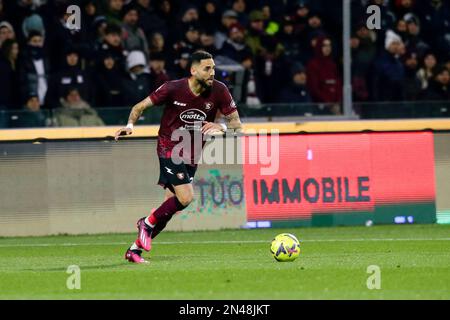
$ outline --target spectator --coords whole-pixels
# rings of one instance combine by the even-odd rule
[[[399,101],[404,99],[405,95],[404,91],[405,69],[400,59],[401,52],[403,44],[400,37],[391,30],[387,30],[385,38],[385,49],[379,57],[375,60],[373,77],[374,77],[372,93],[373,91],[373,97],[375,101]]]
[[[60,99],[61,108],[55,109],[55,121],[58,126],[67,127],[92,126],[103,126],[104,124],[103,120],[99,117],[96,111],[85,101],[81,98],[79,93],[76,88],[70,88],[67,92],[64,97]]]
[[[154,76],[152,77],[153,83],[153,87],[157,88],[163,84],[165,82],[170,80],[170,77],[169,77],[165,68],[165,58],[163,54],[159,53],[160,54],[156,53],[151,56],[150,63],[149,63],[151,74]]]
[[[147,40],[143,30],[138,26],[138,22],[139,18],[137,8],[132,6],[126,6],[123,12],[122,37],[123,46],[125,50],[130,51],[138,50],[144,52],[147,60],[149,56],[149,52]]]
[[[81,69],[80,62],[80,56],[77,50],[73,48],[68,48],[64,54],[65,62],[64,66],[50,77],[48,97],[48,102],[52,107],[56,107],[61,99],[69,88],[76,88],[80,94],[81,98],[89,103],[93,102],[93,96],[92,83],[90,79],[90,75],[85,71]]]
[[[162,34],[157,32],[156,32],[151,35],[150,39],[149,50],[149,54],[151,55],[156,53],[160,53],[165,55],[168,61],[170,59],[169,57],[169,53],[166,47],[166,43],[164,38]]]
[[[231,25],[237,23],[238,21],[238,16],[236,12],[232,10],[226,10],[222,15],[221,21],[221,25],[219,26],[218,30],[215,34],[215,45],[216,49],[220,50],[228,37],[228,32]]]
[[[22,111],[16,114],[11,117],[9,123],[9,127],[29,127],[27,128],[36,127],[46,127],[47,119],[44,113],[41,109],[39,99],[36,93],[29,93],[26,97],[26,101]]]
[[[255,65],[256,75],[259,79],[261,86],[261,97],[263,103],[275,103],[280,93],[281,87],[287,83],[285,79],[286,69],[286,65],[282,51],[278,50],[279,44],[275,38],[267,36],[263,38],[261,45],[264,49],[261,54],[255,57]]]
[[[246,1],[244,0],[233,0],[232,3],[231,8],[233,11],[237,13],[237,15],[238,23],[243,26],[247,26],[249,22],[248,20],[248,16],[246,13]]]
[[[419,80],[416,75],[418,71],[418,54],[413,51],[408,51],[402,58],[404,62],[405,68],[405,77],[404,84],[405,98],[410,101],[416,100],[419,92],[421,88],[421,84]]]
[[[64,6],[60,6],[58,9],[57,14],[48,32],[49,56],[53,69],[60,70],[66,66],[65,51],[71,48],[76,49],[81,56],[89,57],[91,49],[88,43],[84,43],[83,33],[77,30],[72,30],[68,24],[69,14],[65,11],[68,9]]]
[[[203,5],[200,9],[200,14],[199,21],[202,26],[207,28],[209,30],[213,31],[213,33],[217,31],[219,29],[220,19],[221,18],[218,6],[218,1],[216,0],[206,0],[203,4]]]
[[[411,14],[405,15],[405,20],[407,24],[407,35],[405,41],[406,50],[418,52],[419,56],[423,56],[425,52],[429,49],[429,45],[420,37],[420,24],[419,19],[415,16]]]
[[[174,65],[172,69],[171,71],[170,69],[171,78],[172,78],[176,79],[190,76],[189,64],[190,52],[181,50],[174,61]]]
[[[191,24],[185,25],[186,29],[183,32],[184,38],[174,44],[173,49],[176,55],[181,51],[186,51],[190,53],[192,53],[198,49],[200,45],[199,41],[200,39],[199,27],[197,23],[193,23]]]
[[[308,89],[314,102],[334,103],[330,108],[330,110],[333,114],[340,114],[339,106],[336,104],[341,102],[342,98],[342,82],[338,72],[337,66],[332,57],[332,46],[331,39],[326,37],[318,37],[314,48],[315,52],[315,56],[309,62],[306,69],[308,84]]]
[[[136,8],[138,11],[139,18],[138,21],[138,26],[143,30],[145,35],[149,36],[154,33],[157,32],[161,34],[165,37],[169,36],[168,31],[168,26],[164,20],[157,14],[155,10],[151,5],[151,0],[136,0]],[[149,38],[146,39],[150,42]]]
[[[427,88],[428,86],[429,81],[433,76],[433,70],[436,66],[437,62],[435,55],[432,53],[427,53],[422,60],[422,64],[421,68],[417,71],[417,77],[419,80],[421,84],[421,89],[423,90]]]
[[[361,48],[360,47],[360,39],[355,35],[353,35],[350,40],[351,46],[351,57],[352,61],[351,68],[352,94],[354,101],[365,101],[368,99],[369,95],[366,78],[365,68],[364,63],[360,57]]]
[[[171,1],[172,0],[160,0],[157,4],[157,6],[155,10],[158,18],[163,19],[161,20],[164,24],[164,28],[155,29],[156,32],[161,32],[166,39],[168,43],[173,43],[177,37],[176,31],[171,27],[176,19],[176,11]],[[146,34],[150,34],[147,31]],[[145,0],[143,1],[149,1]]]
[[[50,67],[47,59],[44,54],[44,36],[39,32],[35,31],[31,31],[28,36],[26,49],[23,51],[23,55],[19,62],[19,71],[20,91],[22,95],[26,95],[29,92],[37,92],[41,106],[45,104],[45,100],[48,88],[48,79]]]
[[[246,43],[251,50],[252,54],[255,56],[261,54],[264,49],[262,45],[262,39],[265,35],[264,27],[264,16],[262,12],[257,10],[251,12],[249,17],[250,21],[250,26],[247,33],[246,38]]]
[[[406,40],[408,37],[408,26],[405,20],[404,19],[400,19],[397,21],[396,28],[396,33],[401,37],[402,41],[406,41]]]
[[[195,25],[199,30],[199,13],[197,8],[194,4],[188,3],[187,4],[183,6],[180,10],[180,14],[178,20],[177,18],[176,22],[181,21],[181,23],[177,24],[176,24],[174,29],[178,38],[178,40],[182,40],[185,32],[189,27]]]
[[[229,33],[229,38],[225,42],[220,52],[221,55],[224,55],[232,59],[237,62],[242,61],[244,57],[248,56],[251,52],[250,48],[246,45],[245,40],[245,33],[244,35],[245,29],[240,24],[236,23],[236,24],[230,26]]]
[[[17,63],[19,51],[19,47],[17,41],[10,39],[8,39],[3,42],[0,53],[0,83],[2,84],[0,87],[0,109],[11,108],[17,107],[19,105],[18,100],[19,96],[18,87],[19,82],[18,77],[18,67]]]
[[[91,44],[95,49],[100,47],[106,35],[106,31],[108,26],[107,21],[105,16],[96,16],[91,25],[91,31],[89,34],[89,40]]]
[[[316,12],[311,12],[308,18],[308,24],[306,28],[302,37],[304,44],[310,44],[312,40],[317,38],[317,37],[325,35],[326,33],[323,27],[323,24],[321,16]],[[314,43],[312,47],[315,47]]]
[[[203,29],[202,31],[201,29],[199,41],[200,42],[199,47],[202,50],[206,51],[210,53],[214,56],[218,53],[214,44],[215,43],[214,32],[212,29]]]
[[[122,22],[121,15],[122,10],[124,5],[124,0],[107,0],[107,7],[105,16],[107,20],[108,24],[116,24],[114,25],[120,26]]]
[[[297,38],[298,34],[297,34],[295,29],[294,20],[288,14],[283,17],[282,27],[281,31],[278,35],[282,46],[283,46],[285,55],[287,60],[291,63],[296,63],[294,62],[300,61],[300,44]]]
[[[2,21],[1,23],[0,21],[0,48],[1,48],[4,41],[8,39],[13,40],[15,40],[16,37],[15,34],[13,27],[10,23],[6,21]]]
[[[293,70],[291,83],[282,90],[280,96],[280,102],[285,103],[310,103],[312,100],[307,88],[307,76],[304,67],[298,67]]]
[[[446,54],[450,51],[446,41],[446,34],[450,33],[450,7],[448,1],[436,0],[429,1],[424,1],[418,2],[421,6],[419,11],[421,16],[423,35],[424,39],[427,39],[428,43],[438,54],[438,59],[442,58],[442,55]]]
[[[308,5],[306,1],[298,1],[294,7],[293,10],[294,13],[293,18],[295,32],[296,34],[300,34],[304,32],[308,25],[308,17],[310,10]]]
[[[245,70],[243,84],[242,97],[242,101],[248,106],[259,106],[261,103],[261,84],[258,77],[256,76],[256,72],[254,67],[253,56],[250,54],[243,58],[241,63]]]
[[[121,42],[121,28],[115,25],[108,25],[105,30],[105,35],[101,44],[99,48],[97,48],[97,57],[103,57],[108,54],[114,57],[115,63],[121,70],[125,70],[125,57],[127,53],[123,48]],[[98,65],[102,63],[102,61],[97,61]]]
[[[147,97],[152,88],[154,88],[154,83],[152,80],[152,78],[146,69],[147,64],[144,53],[141,51],[131,51],[127,57],[127,65],[128,75],[124,81],[124,87],[125,105],[131,105],[142,100]]]
[[[445,102],[448,107],[448,102],[450,99],[450,71],[444,66],[437,66],[433,72],[434,75],[432,79],[430,80],[429,85],[426,89],[421,92],[420,97],[421,100],[430,101],[441,101]]]
[[[102,64],[98,66],[95,74],[96,78],[95,84],[96,100],[96,107],[122,107],[126,105],[125,101],[123,84],[124,80],[124,72],[116,64],[114,58],[111,54],[106,53],[102,58]]]
[[[82,8],[81,23],[84,26],[91,26],[93,23],[96,17],[99,15],[97,1],[95,0],[83,0],[82,4]],[[83,32],[83,38],[87,38],[89,35],[87,34],[88,28],[83,28],[79,31]]]

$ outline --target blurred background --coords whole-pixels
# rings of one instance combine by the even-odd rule
[[[153,187],[159,173],[155,145],[162,108],[150,108],[143,113],[131,139],[121,144],[108,140],[118,125],[126,125],[131,107],[167,80],[188,76],[189,55],[199,48],[212,52],[216,63],[216,77],[228,86],[237,104],[245,129],[277,129],[281,134],[279,144],[279,171],[273,175],[262,175],[258,164],[200,166],[194,185],[197,195],[196,202],[169,227],[175,230],[211,229],[239,227],[353,225],[392,223],[450,223],[449,177],[450,109],[449,89],[450,45],[450,3],[443,0],[237,0],[227,1],[205,0],[71,0],[0,0],[0,129],[0,213],[0,235],[39,235],[63,233],[130,232],[134,229],[133,221],[151,208],[158,207],[163,196],[163,189]],[[380,9],[377,29],[369,30],[367,8],[373,5]],[[236,148],[247,154],[247,145],[257,143],[257,136],[237,140]],[[78,22],[68,8],[76,4],[79,9]],[[86,225],[85,220],[110,222]]]
[[[361,119],[391,118],[446,117],[450,114],[449,104],[450,62],[450,5],[446,0],[352,0],[350,32],[352,103],[350,111],[343,112],[343,16],[342,1],[314,0],[237,0],[231,1],[203,0],[54,0],[0,0],[0,128],[32,127],[120,125],[126,123],[130,108],[165,81],[190,75],[187,66],[190,54],[197,49],[207,50],[215,56],[217,67],[216,77],[228,85],[237,103],[241,116],[252,121],[268,121],[300,119],[349,118]],[[381,29],[368,30],[366,7],[374,4],[381,8]],[[67,7],[74,4],[80,7],[80,30],[71,30]],[[144,114],[139,123],[158,125],[162,109],[158,108]]]

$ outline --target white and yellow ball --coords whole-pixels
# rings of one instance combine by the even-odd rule
[[[272,240],[271,247],[271,252],[273,256],[277,261],[282,262],[287,262],[294,261],[299,256],[300,252],[300,243],[298,239],[294,235],[287,233],[283,233],[278,235]]]

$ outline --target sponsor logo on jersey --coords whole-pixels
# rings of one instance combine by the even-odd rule
[[[198,109],[189,109],[184,111],[180,114],[180,119],[184,122],[188,124],[193,124],[196,122],[206,121],[206,114],[202,111]]]
[[[179,102],[175,100],[174,103],[176,105],[181,106],[185,106],[188,104],[180,102]]]

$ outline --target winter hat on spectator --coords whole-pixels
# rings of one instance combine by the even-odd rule
[[[302,73],[306,72],[305,68],[302,63],[298,62],[296,63],[294,63],[291,69],[291,77],[298,73]]]
[[[228,17],[235,18],[237,19],[238,17],[237,13],[233,10],[227,10],[222,14],[222,18]]]
[[[10,23],[6,21],[2,21],[1,23],[0,21],[0,29],[2,28],[6,28],[10,30],[14,35],[15,37],[15,32],[13,27]]]
[[[391,30],[389,30],[386,32],[385,41],[385,49],[387,50],[393,42],[402,42],[402,40],[400,36]]]
[[[420,26],[420,20],[417,16],[412,13],[408,13],[404,15],[403,20],[405,20],[405,22],[409,24],[409,23],[413,23],[417,25],[418,26]]]
[[[146,66],[146,59],[144,53],[141,51],[136,50],[130,52],[127,57],[127,69],[129,70],[134,67],[139,65]]]
[[[43,21],[41,17],[37,14],[33,14],[26,18],[25,18],[22,24],[22,30],[25,37],[27,38],[31,30],[35,30],[40,32],[44,37],[45,35],[45,29]]]
[[[92,23],[92,27],[93,25],[94,29],[96,29],[103,23],[107,23],[107,20],[105,16],[101,15],[96,17],[95,18]]]
[[[257,10],[253,10],[250,14],[249,17],[250,21],[260,21],[264,20],[264,15],[262,11]]]

